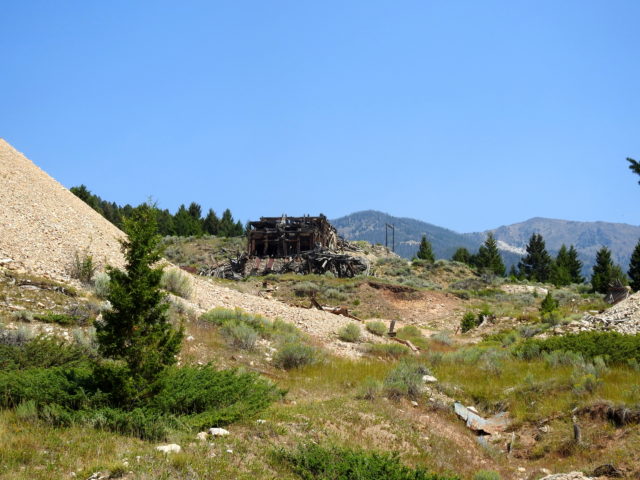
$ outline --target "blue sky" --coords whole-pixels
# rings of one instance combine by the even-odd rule
[[[640,1],[270,1],[102,2],[1,1],[3,23],[0,32],[0,135],[67,187],[83,183],[106,200],[136,204],[151,196],[170,211],[191,200],[220,212],[227,207],[243,221],[265,215],[323,213],[333,218],[364,209],[376,209],[400,216],[413,217],[462,232],[488,229],[538,216],[576,220],[599,220],[640,224],[640,187],[626,165],[625,156],[640,158]]]

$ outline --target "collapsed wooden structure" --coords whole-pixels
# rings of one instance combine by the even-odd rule
[[[288,217],[284,215],[280,217],[261,217],[259,221],[253,221],[249,223],[248,238],[248,256],[279,258],[296,255],[320,249],[336,249],[338,242],[338,235],[336,230],[328,221],[324,214],[317,217],[304,216],[300,217]]]
[[[364,258],[343,253],[347,250],[355,251],[353,247],[339,237],[336,229],[332,226],[324,215],[317,216],[289,217],[284,215],[280,217],[261,217],[259,221],[250,221],[247,233],[247,250],[219,265],[203,268],[198,272],[202,275],[233,279],[241,279],[248,276],[263,275],[274,273],[322,274],[330,272],[337,277],[352,277],[367,272],[370,266]]]

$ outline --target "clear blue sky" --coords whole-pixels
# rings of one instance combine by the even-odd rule
[[[0,53],[0,135],[68,187],[83,183],[106,200],[136,204],[151,196],[172,212],[182,203],[196,202],[220,212],[227,207],[242,221],[265,215],[323,213],[333,218],[362,209],[378,209],[395,215],[413,217],[459,231],[478,231],[539,216],[577,220],[601,220],[640,224],[640,187],[623,159],[640,155],[640,1],[392,1],[148,1],[1,1]]]

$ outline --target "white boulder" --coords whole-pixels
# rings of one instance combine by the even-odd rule
[[[170,453],[177,453],[181,452],[182,449],[181,449],[180,445],[174,444],[170,444],[166,445],[161,445],[156,447],[156,450],[167,454]]]

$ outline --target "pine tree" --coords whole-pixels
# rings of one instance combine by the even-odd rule
[[[174,229],[177,236],[199,236],[202,232],[200,221],[194,217],[184,205],[181,205],[176,213],[174,217]]]
[[[506,269],[501,256],[497,247],[497,243],[493,234],[490,231],[483,245],[480,246],[478,253],[475,258],[475,263],[480,271],[488,271],[495,274],[495,275],[504,276]]]
[[[544,314],[547,313],[547,314],[551,313],[559,307],[559,303],[552,295],[550,291],[549,291],[543,300],[540,307],[540,312]]]
[[[459,247],[455,252],[452,257],[452,260],[455,261],[467,264],[470,264],[471,256],[470,252],[465,248],[463,247]]]
[[[635,247],[630,260],[630,264],[628,274],[630,280],[630,284],[631,288],[635,291],[640,291],[640,239]]]
[[[203,229],[205,233],[212,235],[218,235],[219,225],[220,221],[213,209],[209,209],[208,213],[204,220],[203,225]]]
[[[551,279],[552,269],[552,260],[546,249],[546,246],[542,235],[533,233],[526,248],[527,255],[521,259],[518,265],[520,271],[526,279],[541,282],[546,282]]]
[[[573,245],[571,245],[567,253],[567,260],[566,266],[568,270],[569,274],[571,278],[571,282],[577,284],[581,284],[585,282],[585,279],[582,275],[583,262],[579,260],[577,251]]]
[[[226,208],[223,213],[219,223],[219,236],[230,237],[234,236],[236,225],[232,215],[230,209]]]
[[[96,333],[100,352],[104,357],[125,361],[129,375],[135,385],[142,390],[155,381],[164,370],[175,363],[183,335],[182,329],[175,330],[168,320],[166,296],[160,288],[160,282],[162,275],[162,267],[152,267],[161,259],[160,238],[157,234],[156,217],[153,207],[143,204],[134,210],[132,216],[124,220],[124,229],[128,237],[121,242],[125,260],[125,271],[112,267],[106,268],[110,278],[108,300],[112,307],[103,313],[103,320],[96,324]]]
[[[611,257],[611,251],[607,248],[603,246],[596,254],[596,262],[593,268],[593,272],[591,280],[592,288],[592,292],[607,293],[610,287],[620,275],[621,270],[618,266],[618,270]]]
[[[630,163],[629,168],[630,169],[635,173],[639,175],[640,175],[640,162],[637,161],[631,158],[629,158],[625,159]],[[640,184],[640,180],[638,183]]]
[[[426,235],[423,235],[420,244],[416,257],[419,259],[429,261],[427,262],[434,263],[435,259],[432,249],[431,243],[427,239]]]
[[[553,264],[552,277],[552,281],[555,286],[563,286],[570,285],[572,282],[571,274],[569,270],[570,266],[570,262],[569,253],[566,245],[562,244],[560,249]]]

